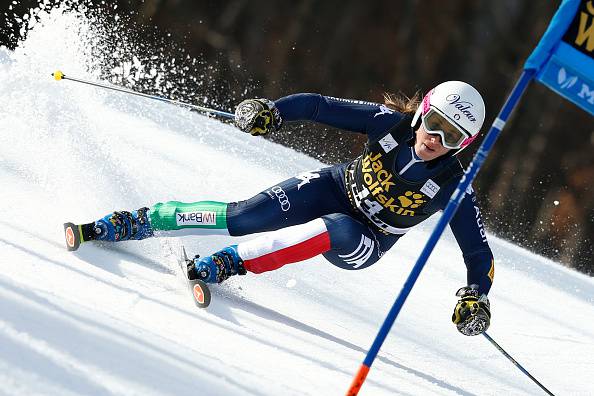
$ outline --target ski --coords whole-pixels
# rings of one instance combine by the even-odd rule
[[[63,224],[67,251],[76,251],[79,247],[81,243],[89,241],[94,239],[94,235],[93,230],[94,223],[85,224],[79,225],[69,222]]]
[[[188,265],[193,263],[188,257],[184,247],[182,244],[179,254],[177,258],[179,266],[186,281],[193,298],[195,305],[200,308],[205,308],[209,306],[211,299],[211,294],[209,288],[206,283],[198,279],[189,279],[188,274]],[[79,247],[81,243],[92,239],[92,223],[83,225],[77,225],[71,222],[63,223],[66,246],[68,251],[76,251]]]
[[[206,308],[209,306],[211,299],[211,294],[209,288],[206,283],[198,279],[189,279],[188,274],[188,265],[192,264],[192,260],[189,259],[186,253],[184,246],[182,244],[178,257],[178,263],[183,274],[187,282],[188,288],[192,295],[195,305],[200,308]]]
[[[73,251],[77,250],[83,240],[81,226],[68,222],[63,224],[66,244],[67,251]]]

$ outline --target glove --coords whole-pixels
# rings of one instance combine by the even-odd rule
[[[460,332],[467,336],[473,336],[481,334],[489,328],[491,315],[489,301],[486,294],[482,294],[479,298],[478,285],[474,284],[459,289],[456,294],[460,298],[456,305],[452,317],[452,321]]]
[[[261,135],[265,135],[272,130],[277,131],[281,128],[283,121],[279,111],[276,107],[273,101],[266,99],[249,99],[241,102],[237,107],[235,111],[235,123],[238,128],[255,136]]]

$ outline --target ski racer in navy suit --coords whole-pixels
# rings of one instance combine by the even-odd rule
[[[387,95],[385,104],[342,99],[312,94],[297,94],[284,97],[274,102],[266,99],[248,99],[239,104],[235,113],[235,121],[238,128],[253,135],[263,135],[280,129],[284,122],[307,120],[367,135],[368,141],[362,155],[350,162],[302,173],[271,187],[247,200],[229,203],[210,201],[187,203],[171,201],[132,211],[114,212],[92,223],[81,225],[82,240],[122,241],[156,236],[187,235],[224,235],[239,236],[263,232],[267,233],[252,240],[227,247],[210,255],[194,259],[188,270],[188,277],[212,283],[222,282],[231,276],[275,270],[287,264],[304,260],[321,254],[334,265],[349,270],[360,270],[376,263],[408,230],[444,208],[463,174],[463,169],[456,155],[477,137],[485,117],[485,108],[481,95],[471,85],[458,81],[448,81],[435,87],[422,99]],[[486,237],[474,191],[470,187],[450,225],[462,252],[467,271],[467,286],[460,288],[452,319],[460,333],[467,335],[481,334],[489,327],[491,314],[487,295],[493,282],[494,270],[493,256]]]

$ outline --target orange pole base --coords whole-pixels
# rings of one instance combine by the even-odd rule
[[[359,369],[359,370],[354,378],[352,383],[346,395],[347,396],[357,396],[366,378],[370,368],[364,364],[362,364]]]

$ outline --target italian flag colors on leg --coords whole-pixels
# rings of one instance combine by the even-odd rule
[[[330,238],[325,224],[322,219],[317,219],[304,224],[293,226],[272,232],[247,242],[238,243],[237,248],[238,253],[244,262],[245,269],[253,273],[260,273],[277,269],[287,264],[305,260],[326,252],[330,249]]]

